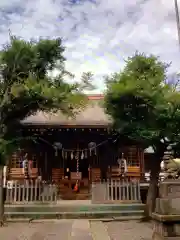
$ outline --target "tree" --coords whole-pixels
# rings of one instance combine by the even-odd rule
[[[169,65],[162,62],[154,55],[147,56],[143,54],[135,53],[135,55],[127,59],[125,67],[122,72],[113,74],[113,75],[106,78],[107,90],[105,96],[105,109],[114,121],[114,125],[118,132],[139,143],[144,149],[151,145],[154,150],[154,160],[152,160],[150,183],[147,199],[147,214],[150,216],[155,207],[155,199],[157,195],[157,186],[160,169],[160,164],[164,155],[164,152],[169,144],[178,141],[180,130],[179,126],[180,114],[180,94],[177,85],[167,82],[166,71]]]
[[[61,39],[52,39],[54,40],[41,39],[38,41],[27,41],[11,36],[9,43],[5,45],[0,53],[0,223],[3,223],[4,210],[2,181],[3,175],[3,167],[7,162],[9,156],[22,139],[19,131],[21,128],[21,121],[30,115],[35,114],[38,110],[47,111],[55,111],[60,110],[67,114],[75,114],[75,110],[80,109],[86,105],[86,98],[82,91],[82,84],[84,89],[92,86],[92,84],[87,81],[92,79],[92,74],[89,73],[83,74],[81,83],[68,84],[68,83],[64,81],[64,76],[67,75],[71,76],[71,74],[65,70],[65,59],[63,56],[64,48],[62,45]],[[59,75],[53,78],[49,76],[48,72],[53,70],[58,68]]]

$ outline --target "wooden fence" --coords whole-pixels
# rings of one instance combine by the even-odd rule
[[[57,201],[57,186],[54,184],[50,184],[36,180],[29,180],[27,181],[22,182],[24,183],[17,181],[8,181],[7,183],[5,195],[5,202],[9,204],[19,203],[38,202],[53,202]]]
[[[110,180],[112,181],[100,182],[96,182],[92,184],[92,202],[96,203],[97,202],[101,203],[106,202],[126,201],[131,202],[141,202],[140,186],[140,182],[138,181],[132,182],[134,181],[130,181]]]

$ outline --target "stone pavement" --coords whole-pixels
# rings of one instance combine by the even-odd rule
[[[81,220],[56,220],[53,222],[48,222],[48,221],[33,223],[9,223],[7,227],[0,228],[0,235],[1,239],[10,240],[57,240],[61,239],[66,240],[119,240],[152,240],[152,227],[150,224],[138,223],[137,221],[119,222],[108,222]]]
[[[153,225],[150,223],[140,223],[135,221],[131,221],[125,222],[115,222],[107,223],[105,224],[111,240],[152,240]]]

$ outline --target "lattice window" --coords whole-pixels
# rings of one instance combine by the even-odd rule
[[[22,167],[21,159],[19,154],[16,152],[15,151],[12,155],[10,162],[10,167],[13,168],[18,168]]]
[[[29,158],[29,160],[32,160],[32,166],[33,168],[37,168],[38,167],[37,164],[37,157],[34,153],[32,156],[32,159]]]
[[[140,166],[140,156],[138,147],[134,146],[132,146],[128,148],[127,154],[127,158],[128,166]]]

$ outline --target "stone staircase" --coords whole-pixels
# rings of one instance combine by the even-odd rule
[[[9,220],[14,219],[27,219],[31,220],[38,219],[113,219],[123,220],[134,219],[139,219],[143,218],[144,214],[144,204],[91,204],[90,201],[85,201],[79,200],[73,201],[65,201],[61,200],[56,203],[52,204],[39,204],[5,205],[5,215]]]

